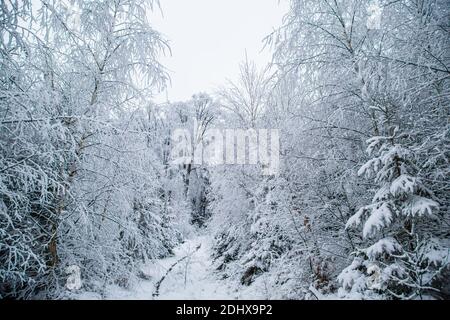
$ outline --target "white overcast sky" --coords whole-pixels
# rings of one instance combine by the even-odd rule
[[[227,79],[236,79],[240,62],[244,59],[246,50],[249,60],[255,60],[258,66],[263,66],[271,60],[271,53],[269,48],[263,49],[263,38],[281,25],[283,15],[287,12],[288,7],[287,0],[161,0],[163,15],[157,10],[150,17],[152,26],[163,34],[169,41],[173,56],[162,57],[162,63],[169,69],[172,82],[168,89],[167,94],[170,101],[188,100],[193,94],[203,91],[211,93],[218,87],[224,84]],[[158,103],[166,100],[166,92],[155,98]]]

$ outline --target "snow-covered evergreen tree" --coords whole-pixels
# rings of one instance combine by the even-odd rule
[[[414,151],[409,149],[406,136],[396,127],[392,131],[391,136],[370,138],[368,152],[374,156],[360,169],[359,173],[373,178],[378,187],[371,204],[363,207],[347,221],[347,227],[363,225],[362,231],[364,239],[370,239],[373,244],[369,247],[358,250],[357,256],[351,265],[343,271],[339,277],[344,289],[352,293],[366,294],[366,290],[378,293],[387,293],[396,298],[415,298],[439,292],[434,286],[434,282],[448,266],[450,249],[445,247],[432,225],[439,225],[438,217],[439,203],[431,190],[421,181],[415,159]]]

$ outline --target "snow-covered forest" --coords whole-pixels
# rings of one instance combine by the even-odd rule
[[[153,25],[148,12],[164,9],[164,0],[0,0],[0,298],[33,299],[201,299],[450,299],[450,0],[291,0],[282,24],[263,40],[273,54],[272,63],[261,69],[248,58],[243,59],[236,80],[227,82],[215,92],[194,92],[189,101],[156,103],[152,97],[170,84],[170,73],[160,61],[172,51],[167,40]],[[249,133],[266,130],[279,129],[278,167],[270,172],[260,157],[253,163],[234,165],[195,162],[193,155],[212,129],[237,129],[251,145]],[[193,132],[181,162],[174,159],[174,131]]]

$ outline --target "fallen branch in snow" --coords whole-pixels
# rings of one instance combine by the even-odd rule
[[[201,244],[196,247],[195,251],[192,252],[176,261],[175,263],[170,266],[166,272],[161,278],[155,285],[155,290],[152,296],[155,297],[159,296],[159,290],[162,283],[167,276],[173,269],[178,264],[186,259],[191,256],[201,248]]]
[[[325,300],[324,296],[313,286],[311,285],[309,288],[309,289],[314,296],[315,296],[317,300]]]

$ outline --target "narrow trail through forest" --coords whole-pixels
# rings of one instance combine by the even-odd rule
[[[238,298],[236,291],[234,295],[227,281],[219,280],[212,264],[211,249],[212,240],[209,235],[197,234],[188,239],[183,243],[174,249],[174,256],[159,260],[146,266],[142,269],[146,275],[149,276],[149,280],[143,280],[138,283],[128,290],[115,288],[109,292],[107,299],[160,299],[164,300],[179,299],[191,299],[198,300],[223,299],[225,300]]]

